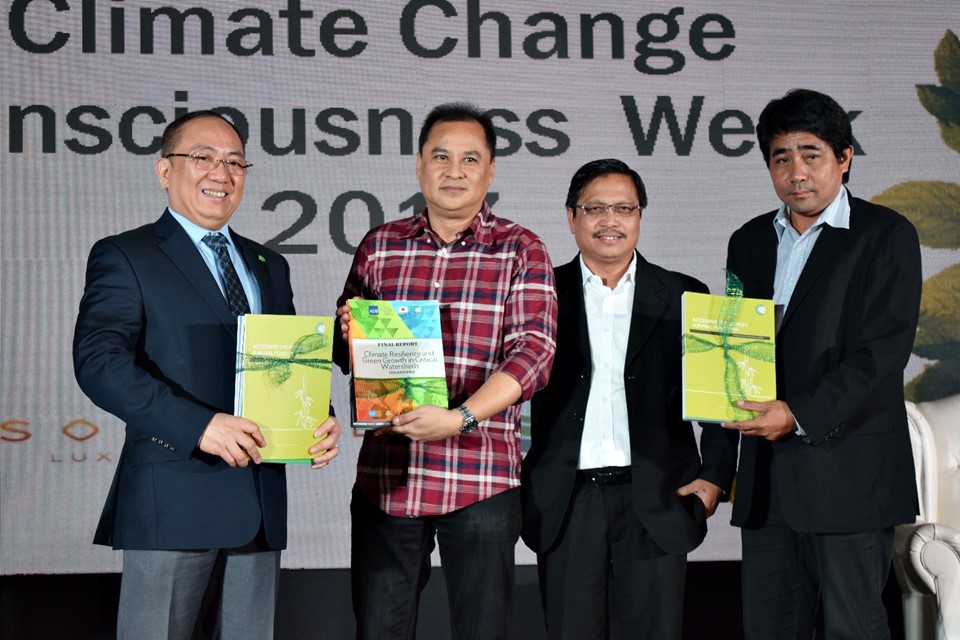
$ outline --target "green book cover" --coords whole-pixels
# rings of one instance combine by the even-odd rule
[[[729,422],[751,419],[756,413],[741,409],[734,404],[739,400],[766,401],[776,399],[775,336],[775,307],[772,300],[685,292],[682,296],[683,333],[682,337],[683,419],[709,422]]]
[[[448,393],[445,374],[439,305],[438,301],[388,301],[351,299],[350,342],[353,398],[352,409],[353,427],[359,429],[371,429],[389,425],[394,416],[424,405],[448,406]]]
[[[238,335],[235,404],[235,414],[257,423],[267,443],[261,451],[263,461],[291,463],[310,463],[312,458],[308,450],[316,441],[312,433],[329,417],[332,361],[333,318],[317,316],[248,314],[238,318]]]

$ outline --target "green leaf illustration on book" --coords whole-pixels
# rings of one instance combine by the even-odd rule
[[[775,347],[773,343],[763,340],[752,340],[744,342],[731,341],[731,337],[735,337],[736,325],[743,303],[743,288],[738,276],[728,272],[725,297],[721,302],[718,315],[719,321],[716,334],[705,338],[693,333],[684,333],[682,346],[683,353],[702,353],[721,348],[724,361],[724,389],[729,402],[733,420],[737,421],[751,418],[754,414],[735,406],[737,401],[746,399],[748,395],[745,386],[751,384],[750,371],[733,357],[733,353],[740,353],[750,358],[766,362],[775,362]]]
[[[332,370],[332,342],[334,318],[326,316],[268,314],[248,314],[238,318],[237,354],[235,389],[235,415],[249,419],[258,425],[267,443],[260,450],[263,460],[272,462],[309,464],[313,457],[308,450],[317,442],[312,433],[329,417]]]
[[[328,347],[328,337],[323,334],[312,333],[300,337],[291,348],[290,356],[285,358],[259,355],[244,354],[242,366],[237,371],[249,371],[264,372],[271,387],[278,387],[288,380],[292,374],[292,366],[297,365],[332,371],[332,362],[328,359],[306,357]]]

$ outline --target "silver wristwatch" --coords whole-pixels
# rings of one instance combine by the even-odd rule
[[[462,425],[459,430],[460,434],[468,434],[476,430],[478,426],[478,420],[470,410],[470,409],[463,405],[462,405],[457,408],[463,419]]]

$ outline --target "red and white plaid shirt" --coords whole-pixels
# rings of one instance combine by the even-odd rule
[[[557,303],[552,266],[544,244],[535,234],[511,221],[495,217],[485,202],[470,226],[448,245],[430,229],[426,213],[387,223],[369,231],[359,246],[338,307],[351,297],[390,300],[439,300],[446,373],[451,407],[460,406],[496,371],[504,372],[520,382],[523,401],[546,384],[554,358]],[[519,485],[521,459],[518,403],[482,422],[474,433],[431,442],[413,442],[405,437],[365,435],[359,456],[357,486],[385,512],[395,516],[428,516],[449,513]]]

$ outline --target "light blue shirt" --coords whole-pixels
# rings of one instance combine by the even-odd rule
[[[218,285],[222,295],[226,298],[225,288],[214,250],[202,242],[203,237],[212,232],[196,224],[168,207],[169,211],[186,232],[193,242]],[[229,254],[244,290],[252,313],[257,314],[261,313],[261,302],[259,285],[248,269],[243,258],[239,253],[233,241],[228,224],[218,230],[226,237]]]
[[[779,239],[774,287],[774,303],[782,309],[786,309],[804,267],[824,226],[828,225],[835,228],[849,229],[850,208],[846,189],[842,186],[837,196],[821,214],[811,227],[801,234],[791,225],[789,218],[789,209],[782,203],[773,222]]]
[[[811,227],[801,234],[791,225],[789,218],[789,209],[782,203],[774,220],[774,227],[779,237],[774,288],[774,301],[777,308],[777,319],[782,318],[791,298],[800,276],[822,230],[825,224],[835,228],[849,229],[850,209],[846,188],[842,186],[837,196],[820,215]],[[807,432],[796,422],[798,436],[805,437]]]

